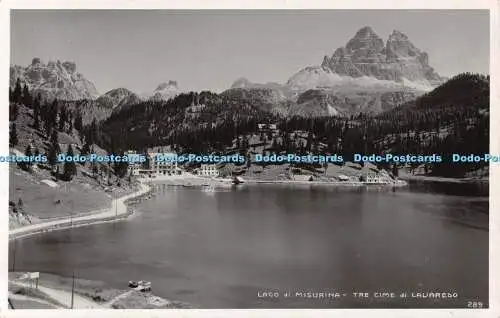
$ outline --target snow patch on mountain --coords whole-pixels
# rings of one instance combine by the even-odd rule
[[[336,110],[333,106],[328,103],[327,104],[327,111],[329,116],[336,116],[340,114],[339,111]]]
[[[303,69],[292,76],[285,85],[295,91],[304,91],[309,89],[324,88],[331,88],[339,90],[346,90],[350,91],[355,90],[402,90],[406,88],[422,91],[428,91],[432,90],[432,86],[428,82],[422,81],[413,82],[406,79],[401,83],[388,80],[380,80],[376,78],[368,76],[354,77],[346,76],[337,74],[330,70],[319,66],[311,66]]]
[[[160,83],[154,91],[140,94],[138,96],[144,100],[166,101],[177,96],[184,91],[180,89],[177,81],[170,80],[167,82]]]

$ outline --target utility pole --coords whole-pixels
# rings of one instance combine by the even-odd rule
[[[15,272],[16,255],[16,251],[17,241],[14,237],[14,242],[13,255],[13,259],[12,272]]]
[[[117,195],[115,192],[115,220],[117,217],[117,202],[118,204],[117,199]]]
[[[73,277],[72,286],[71,303],[71,309],[75,308],[74,307],[74,295],[75,279],[75,273],[73,268],[73,274],[72,279]]]

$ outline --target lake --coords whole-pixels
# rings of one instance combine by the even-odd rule
[[[135,206],[137,213],[130,220],[50,233],[18,241],[16,245],[16,271],[39,271],[71,276],[74,267],[79,277],[105,281],[114,287],[127,289],[128,280],[148,280],[152,282],[153,293],[166,298],[188,302],[203,308],[362,308],[369,307],[392,308],[465,308],[468,301],[481,301],[486,307],[488,302],[488,196],[456,184],[430,184],[425,183],[397,189],[383,188],[365,188],[353,189],[318,186],[246,185],[222,191],[206,192],[199,189],[156,185],[154,197]],[[453,298],[443,299],[419,298],[429,292],[451,294]],[[13,250],[11,241],[9,252],[11,269]]]

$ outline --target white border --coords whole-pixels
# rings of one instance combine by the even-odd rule
[[[382,0],[352,0],[348,1],[308,0],[264,0],[258,1],[244,0],[165,0],[161,1],[141,0],[18,0],[0,0],[0,89],[0,117],[3,123],[8,123],[8,95],[10,55],[10,9],[230,9],[490,9],[490,74],[491,78],[490,101],[491,126],[490,141],[490,153],[500,154],[500,144],[497,138],[499,131],[500,82],[497,78],[500,70],[500,39],[498,35],[500,28],[499,20],[500,4],[499,0]],[[0,247],[0,317],[24,317],[32,315],[38,317],[87,317],[91,316],[124,317],[181,317],[203,316],[232,317],[236,316],[257,317],[269,317],[278,315],[284,317],[365,317],[369,316],[385,318],[398,317],[500,317],[500,252],[499,248],[500,238],[500,217],[495,213],[498,200],[495,195],[499,193],[499,183],[496,177],[500,171],[498,164],[492,164],[490,182],[490,264],[489,268],[490,286],[490,308],[486,310],[446,309],[316,309],[311,310],[295,309],[285,310],[263,309],[241,310],[199,310],[195,309],[181,310],[9,310],[5,312],[7,307],[8,243],[8,213],[0,213],[0,233],[2,240]],[[3,154],[8,152],[8,125],[2,124],[0,128],[0,145]],[[0,205],[6,209],[8,205],[9,182],[0,182]],[[0,180],[8,180],[8,165],[0,165]]]

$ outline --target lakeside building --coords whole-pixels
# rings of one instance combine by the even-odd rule
[[[385,184],[390,183],[390,180],[389,180],[378,175],[371,174],[367,174],[361,181],[362,181],[367,184]]]
[[[294,174],[292,177],[294,181],[313,181],[313,177],[312,175],[308,175]]]
[[[364,182],[369,183],[380,183],[381,181],[380,177],[369,175],[366,176],[366,181]]]
[[[196,173],[198,176],[207,177],[218,177],[219,175],[219,171],[216,164],[201,164],[200,168],[198,168],[196,169]]]
[[[159,175],[178,175],[182,174],[182,172],[178,165],[176,161],[163,160],[157,161],[156,158],[160,153],[150,153],[149,156],[151,170],[152,170],[154,174]],[[165,158],[173,157],[176,155],[173,153],[161,153]]]
[[[177,161],[157,160],[157,157],[160,153],[148,153],[148,162],[143,163],[139,162],[129,164],[128,169],[128,173],[133,176],[153,177],[162,176],[167,176],[182,175],[182,169],[178,165]],[[165,157],[171,156],[175,156],[175,153],[161,153]],[[128,152],[127,155],[134,155],[137,153]]]
[[[347,176],[341,174],[340,176],[339,174],[337,178],[341,181],[350,181],[350,178]]]
[[[258,126],[258,130],[261,132],[277,132],[277,124],[257,124]]]

